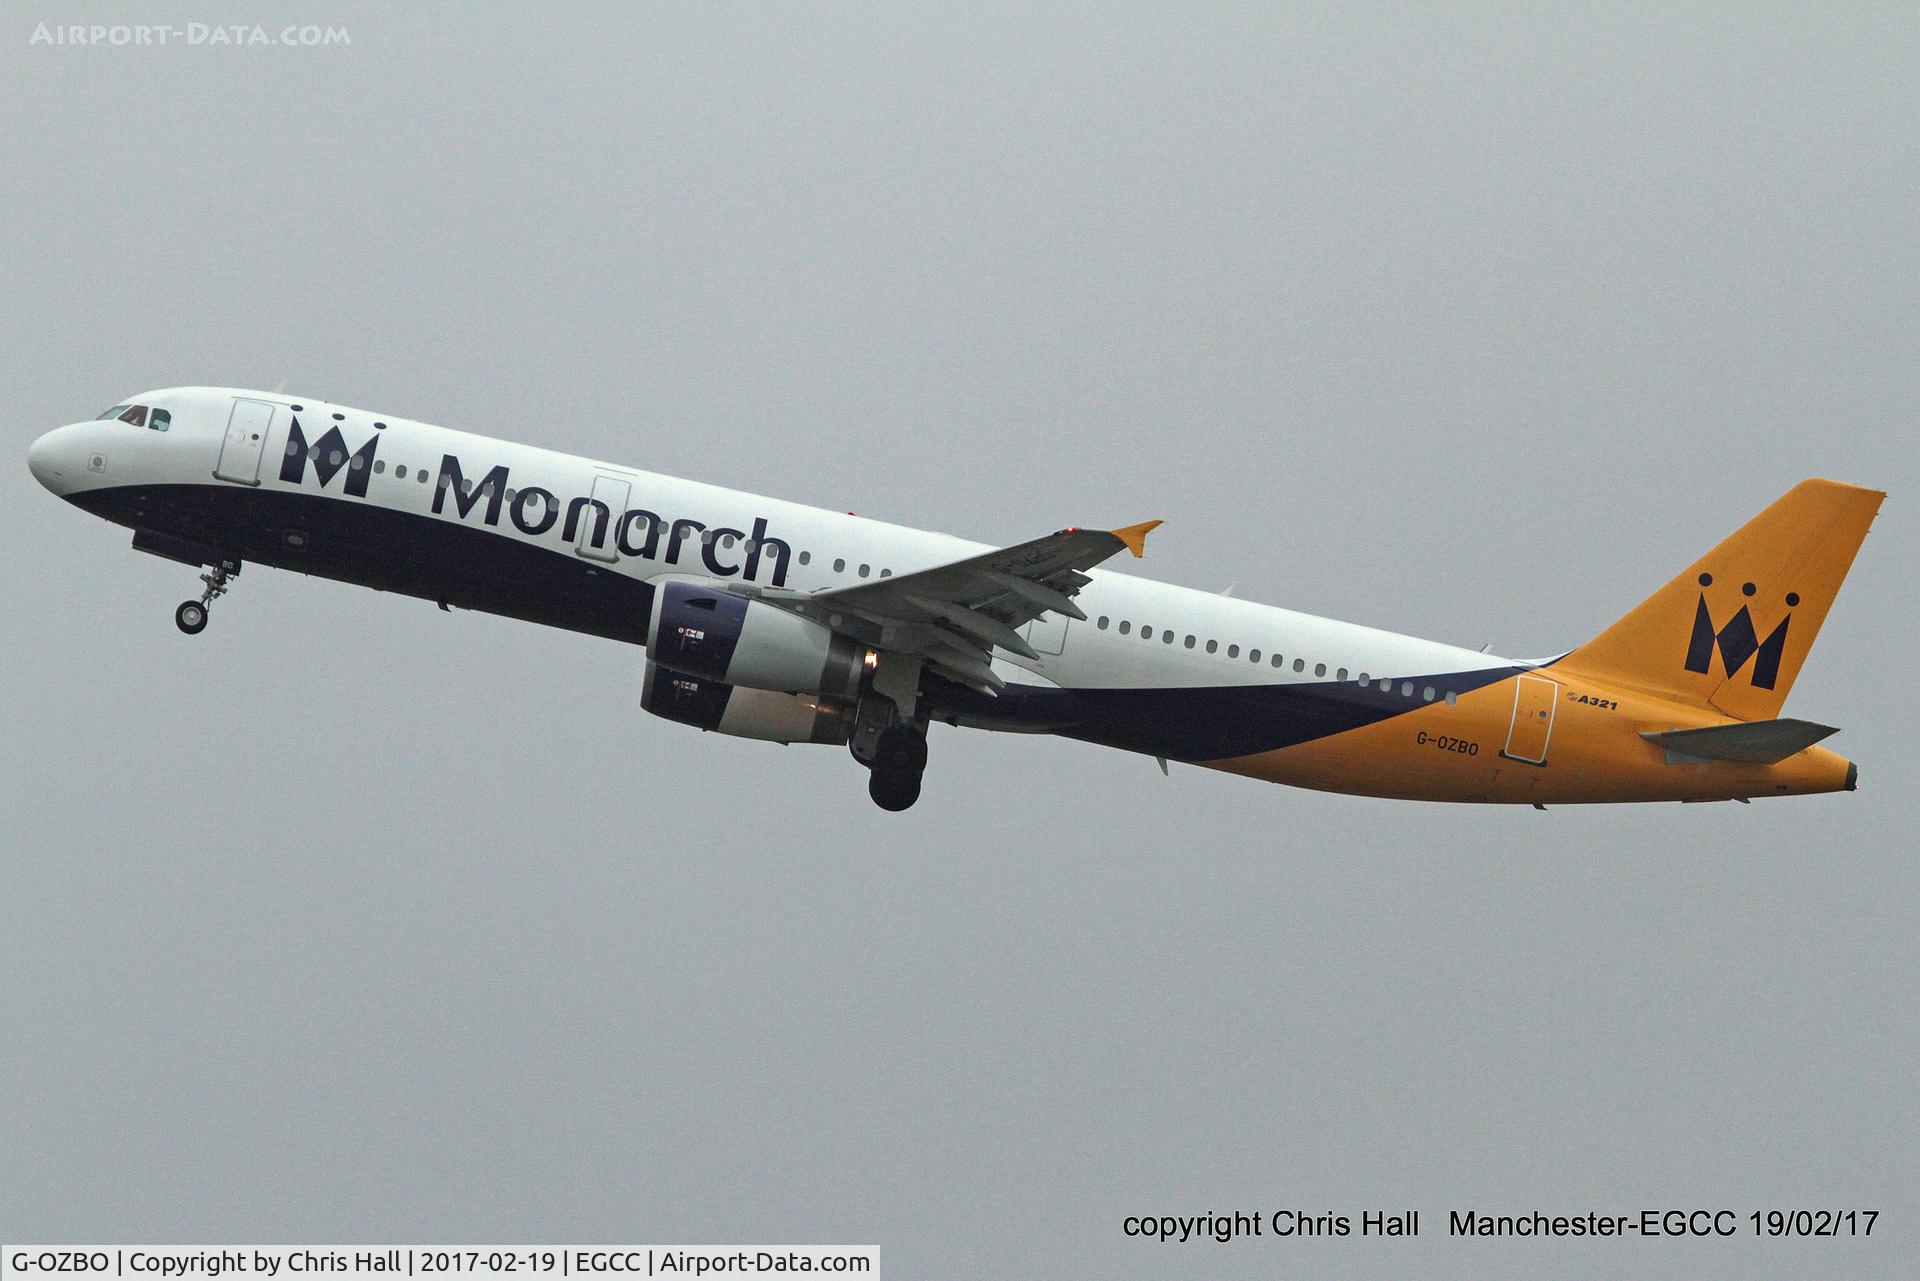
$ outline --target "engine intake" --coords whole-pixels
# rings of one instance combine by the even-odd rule
[[[669,670],[653,662],[646,663],[641,703],[644,710],[659,717],[705,730],[772,742],[844,744],[849,738],[853,717],[851,704],[814,694],[797,694],[745,688]]]
[[[823,694],[835,698],[856,698],[863,674],[864,646],[816,622],[775,607],[694,582],[672,580],[657,587],[646,652],[653,663],[676,672],[729,686],[787,693]]]

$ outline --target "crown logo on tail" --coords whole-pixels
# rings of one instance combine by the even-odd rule
[[[1749,678],[1752,686],[1772,690],[1779,673],[1792,616],[1790,611],[1762,641],[1759,636],[1748,607],[1744,605],[1722,626],[1716,627],[1703,590],[1699,596],[1685,666],[1687,671],[1710,675],[1713,653],[1717,646],[1728,678],[1734,676],[1752,659],[1753,668]],[[1798,593],[1788,592],[1785,600],[1790,608],[1799,604]],[[1756,585],[1750,582],[1742,586],[1743,595],[1752,596],[1756,591]],[[1711,585],[1713,575],[1702,573],[1699,580],[1702,588]]]

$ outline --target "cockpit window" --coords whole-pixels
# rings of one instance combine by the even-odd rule
[[[134,404],[120,404],[100,414],[96,420],[118,419],[137,427],[145,426],[153,430],[164,431],[169,429],[171,422],[170,411]]]

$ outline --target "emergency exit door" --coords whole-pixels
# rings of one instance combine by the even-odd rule
[[[1558,682],[1543,678],[1523,675],[1515,679],[1515,699],[1509,737],[1501,755],[1517,761],[1538,765],[1545,765],[1557,701]]]
[[[1063,652],[1069,620],[1066,615],[1050,612],[1028,624],[1024,630],[1024,637],[1034,650],[1043,655],[1057,655]]]
[[[618,525],[627,508],[631,487],[630,481],[623,477],[601,474],[595,476],[589,501],[582,510],[575,541],[577,555],[611,564],[619,559]]]
[[[249,485],[258,485],[261,459],[276,407],[273,403],[244,399],[235,399],[214,475],[218,478]]]

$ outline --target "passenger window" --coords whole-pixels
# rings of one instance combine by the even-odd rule
[[[833,569],[835,573],[841,573],[845,571],[846,563],[844,558],[836,558],[833,564]]]
[[[1103,615],[1098,617],[1096,625],[1098,630],[1106,630],[1109,625],[1109,616]]]
[[[171,412],[157,408],[152,410],[148,425],[150,429],[163,432],[169,430],[171,419]]]
[[[120,420],[138,427],[144,426],[147,412],[147,407],[138,405],[131,405],[119,416]]]
[[[1196,644],[1196,637],[1192,634],[1188,634],[1185,638],[1184,644],[1186,648],[1193,649]]]
[[[403,480],[407,478],[408,470],[405,465],[396,465],[394,469],[394,474],[397,479]]]
[[[1411,697],[1413,693],[1413,686],[1411,682],[1402,682],[1401,693],[1403,697]]]
[[[1228,648],[1228,656],[1231,658],[1238,658],[1240,653],[1240,647],[1236,644],[1231,644]]]
[[[803,549],[798,555],[798,562],[803,566],[811,564],[811,552]]]
[[[1257,648],[1249,650],[1248,657],[1250,662],[1257,663],[1260,661],[1261,651]]]
[[[1296,658],[1293,663],[1293,671],[1300,672],[1304,671],[1305,667],[1304,659]]]
[[[1336,674],[1336,679],[1341,682],[1345,682],[1348,678],[1348,669],[1340,668]]]
[[[1436,696],[1436,689],[1430,685],[1423,688],[1423,701],[1429,702],[1433,701]]]
[[[1167,629],[1162,632],[1162,639],[1164,644],[1172,644],[1175,638],[1175,634],[1171,629]],[[1189,641],[1192,641],[1190,636]]]
[[[1284,657],[1280,654],[1276,653],[1271,656],[1270,662],[1272,667],[1277,668],[1281,668],[1284,664]]]
[[[1130,621],[1126,620],[1122,620],[1118,626],[1118,631],[1122,636],[1129,634],[1131,627]]]
[[[1315,667],[1315,673],[1316,677],[1325,677],[1327,670],[1325,663],[1318,663]]]
[[[1218,644],[1217,640],[1209,639],[1206,644],[1205,648],[1207,653],[1212,654],[1217,653],[1218,649]]]
[[[1153,628],[1149,625],[1142,625],[1140,631],[1140,635],[1143,640],[1151,640],[1153,637]]]
[[[858,576],[863,579],[869,577],[870,573],[870,565],[863,563],[858,566]]]
[[[1444,700],[1448,706],[1455,705],[1457,696],[1454,691],[1447,691],[1444,696]]]

